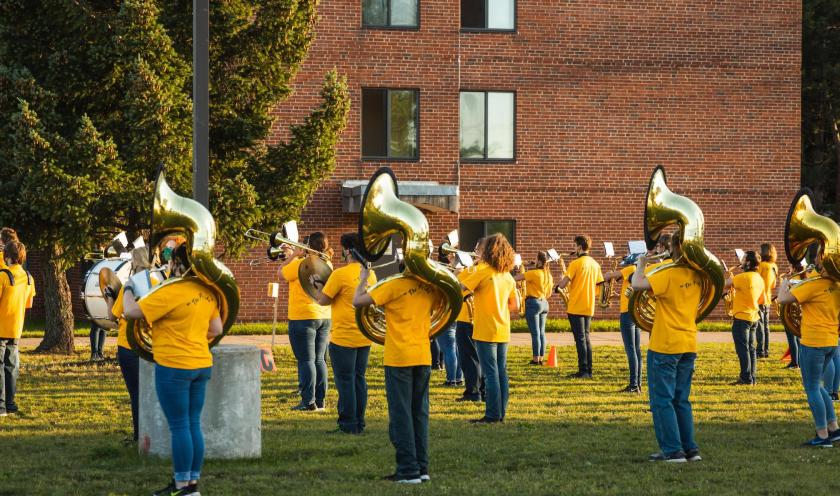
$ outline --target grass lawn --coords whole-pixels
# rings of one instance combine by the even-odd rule
[[[263,457],[253,461],[206,461],[201,493],[207,495],[271,494],[286,495],[475,494],[546,495],[569,494],[712,494],[840,494],[840,448],[819,450],[798,448],[799,443],[813,436],[813,426],[797,372],[785,370],[777,359],[760,362],[758,387],[729,386],[737,374],[737,362],[732,345],[703,345],[699,355],[693,393],[698,439],[705,461],[688,465],[652,464],[645,460],[656,448],[645,396],[615,393],[626,384],[624,351],[616,346],[595,348],[595,380],[583,381],[564,378],[573,371],[574,347],[559,348],[560,369],[528,367],[530,349],[521,346],[510,351],[511,399],[506,424],[472,426],[466,421],[483,415],[482,407],[453,402],[459,391],[442,387],[444,372],[433,372],[431,399],[431,484],[401,488],[378,479],[393,471],[393,449],[388,441],[380,347],[374,347],[369,372],[368,432],[360,437],[325,433],[335,426],[335,390],[329,391],[326,413],[289,411],[296,402],[294,360],[288,347],[276,348],[277,373],[263,376]],[[137,456],[136,449],[120,445],[131,430],[128,399],[116,364],[69,366],[68,361],[82,360],[89,354],[83,349],[73,358],[23,353],[18,402],[26,415],[0,418],[0,445],[4,456],[0,468],[0,494],[60,494],[64,495],[145,494],[164,485],[170,476],[169,461]],[[784,351],[780,344],[770,351],[777,358]]]

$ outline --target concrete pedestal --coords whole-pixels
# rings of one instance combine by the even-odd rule
[[[212,377],[207,386],[206,397],[201,419],[205,442],[205,458],[220,459],[255,458],[261,457],[261,411],[260,352],[258,347],[238,345],[217,345],[212,350],[214,364]],[[167,422],[159,403],[155,388],[155,365],[141,359],[139,375],[139,450],[141,454],[149,454],[165,457],[171,457],[171,438]]]

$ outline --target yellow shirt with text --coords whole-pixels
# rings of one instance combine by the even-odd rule
[[[366,347],[371,345],[371,341],[362,334],[357,325],[353,303],[353,298],[360,281],[361,265],[357,262],[353,262],[332,272],[321,293],[332,299],[331,310],[332,318],[330,342],[340,346],[352,348]],[[374,272],[370,270],[367,285],[369,287],[376,283],[376,277]]]
[[[218,302],[213,292],[202,284],[191,280],[182,280],[161,287],[138,301],[138,305],[152,328],[153,355],[156,363],[166,367],[189,370],[212,367],[212,358],[207,337],[211,320],[219,316]]]
[[[697,332],[696,319],[701,298],[702,282],[701,276],[692,269],[685,267],[676,267],[647,276],[657,301],[656,302],[654,321],[649,343],[649,350],[664,354],[697,353]]]
[[[482,262],[477,265],[474,270],[460,272],[458,277],[462,285],[474,294],[473,339],[478,341],[503,343],[510,342],[510,312],[508,304],[516,299],[515,282],[514,278],[507,272],[498,272],[490,265]]]
[[[764,283],[765,291],[764,305],[769,305],[772,300],[772,290],[776,287],[778,268],[776,264],[772,262],[760,262],[758,269],[758,273],[762,278]]]
[[[838,312],[840,312],[840,284],[827,278],[823,278],[797,285],[791,288],[791,293],[800,304],[801,312],[801,344],[811,347],[832,347],[838,345]]]
[[[627,295],[630,285],[630,277],[635,271],[635,265],[631,265],[621,269],[622,279],[622,285],[620,291],[619,305],[621,314],[629,311],[629,299]]]
[[[431,329],[431,310],[439,295],[435,287],[413,278],[404,277],[372,289],[369,293],[375,304],[384,309],[387,330],[384,345],[384,365],[394,367],[425,366],[431,365],[430,333]]]
[[[286,265],[281,269],[282,276],[289,283],[288,310],[288,320],[322,320],[331,318],[331,310],[330,306],[322,306],[312,299],[303,289],[298,278],[299,268],[304,259],[300,257]]]
[[[550,297],[554,283],[553,282],[553,277],[550,271],[542,269],[533,269],[525,272],[524,277],[526,285],[526,297],[532,297],[540,299],[547,299]]]
[[[569,301],[566,314],[586,316],[594,316],[596,296],[596,285],[604,280],[600,266],[590,255],[583,255],[571,262],[568,267],[566,274],[570,281],[568,285]]]
[[[13,286],[7,272],[0,273],[0,338],[15,339],[21,339],[26,309],[31,308],[33,299],[36,294],[34,280],[27,273],[20,264],[14,264],[5,269],[11,272],[14,282]]]
[[[758,306],[760,301],[763,302],[763,298],[765,294],[764,280],[758,272],[751,271],[738,274],[733,277],[734,296],[732,309],[734,318],[751,322],[755,322],[759,319]]]

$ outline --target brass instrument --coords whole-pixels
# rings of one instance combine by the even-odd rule
[[[527,288],[527,284],[524,278],[523,280],[516,281],[516,286],[519,306],[518,311],[518,316],[521,318],[525,316],[525,304]],[[521,275],[524,276],[527,269],[525,263],[521,259],[521,257],[517,254],[517,258],[520,263],[518,266]]]
[[[609,281],[605,281],[601,286],[601,290],[600,297],[598,303],[600,308],[608,308],[611,304],[611,300],[614,295],[614,289],[615,283],[617,279],[610,279]],[[611,272],[615,272],[617,269],[619,260],[614,258]]]
[[[678,226],[681,239],[682,253],[678,259],[658,266],[646,273],[652,274],[678,267],[688,267],[696,271],[702,278],[701,297],[695,322],[700,322],[710,314],[722,296],[725,280],[723,264],[704,246],[704,218],[702,212],[695,202],[686,197],[675,194],[668,189],[664,169],[657,165],[651,177],[647,194],[644,218],[644,231],[646,244],[649,249],[654,248],[663,229],[674,224]],[[655,298],[650,290],[631,292],[628,308],[635,323],[642,329],[649,332],[652,330],[655,311]]]
[[[299,249],[310,255],[316,256],[322,259],[326,262],[330,260],[329,254],[317,251],[302,243],[298,242],[296,221],[290,221],[283,224],[281,230],[273,233],[269,233],[255,229],[248,229],[244,237],[268,243],[266,258],[254,259],[249,262],[249,266],[254,266],[285,259],[284,249],[287,247],[294,247]]]
[[[804,258],[810,245],[816,243],[820,245],[822,256],[822,265],[826,275],[819,275],[805,279],[792,285],[811,284],[826,277],[840,283],[840,227],[831,219],[815,212],[811,199],[812,193],[810,189],[804,188],[797,193],[792,202],[789,210],[785,227],[785,252],[790,263],[795,265]],[[801,310],[798,303],[777,304],[777,311],[785,329],[797,336],[801,336]],[[814,267],[809,266],[796,275],[805,274]]]
[[[429,226],[427,219],[419,209],[399,199],[398,186],[395,176],[390,168],[383,167],[374,174],[367,186],[361,207],[359,221],[360,255],[368,262],[376,261],[383,255],[390,243],[392,234],[400,234],[402,238],[405,270],[381,280],[367,291],[372,291],[379,286],[389,284],[401,278],[412,278],[431,285],[436,289],[439,295],[432,310],[431,318],[430,339],[455,321],[463,303],[461,284],[454,275],[441,264],[430,259]],[[384,312],[375,305],[356,308],[356,319],[360,331],[371,340],[384,345],[386,331]]]
[[[557,286],[555,291],[559,296],[564,304],[568,306],[569,298],[569,290],[568,286],[564,288],[560,288]],[[558,259],[560,267],[560,279],[566,276],[566,267],[564,259],[560,256],[558,256]]]
[[[239,288],[231,271],[214,256],[216,225],[211,213],[201,204],[191,199],[177,195],[169,186],[161,169],[158,174],[155,189],[152,213],[152,231],[149,244],[149,250],[158,249],[161,242],[172,235],[183,235],[186,239],[187,254],[191,267],[187,274],[177,277],[172,277],[154,288],[141,299],[163,288],[191,281],[197,282],[209,288],[216,296],[223,325],[222,333],[207,343],[211,347],[215,346],[227,333],[234,323],[238,312],[240,301]],[[151,327],[147,321],[127,320],[127,338],[132,348],[143,358],[149,361],[153,361],[153,347]]]
[[[786,304],[782,306],[774,296],[773,302],[776,313],[786,330],[797,337],[801,337],[801,309],[798,303]],[[803,269],[797,272],[790,271],[780,277],[788,280],[791,288],[808,279],[806,274],[816,269],[813,264],[810,264]],[[792,281],[796,277],[800,277],[799,281]]]

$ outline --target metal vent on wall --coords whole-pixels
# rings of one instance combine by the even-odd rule
[[[459,204],[459,189],[457,185],[448,185],[430,181],[399,181],[400,199],[409,203],[421,209],[432,212],[458,212]],[[342,211],[346,213],[359,213],[362,200],[368,180],[347,180],[342,183],[341,190]]]

